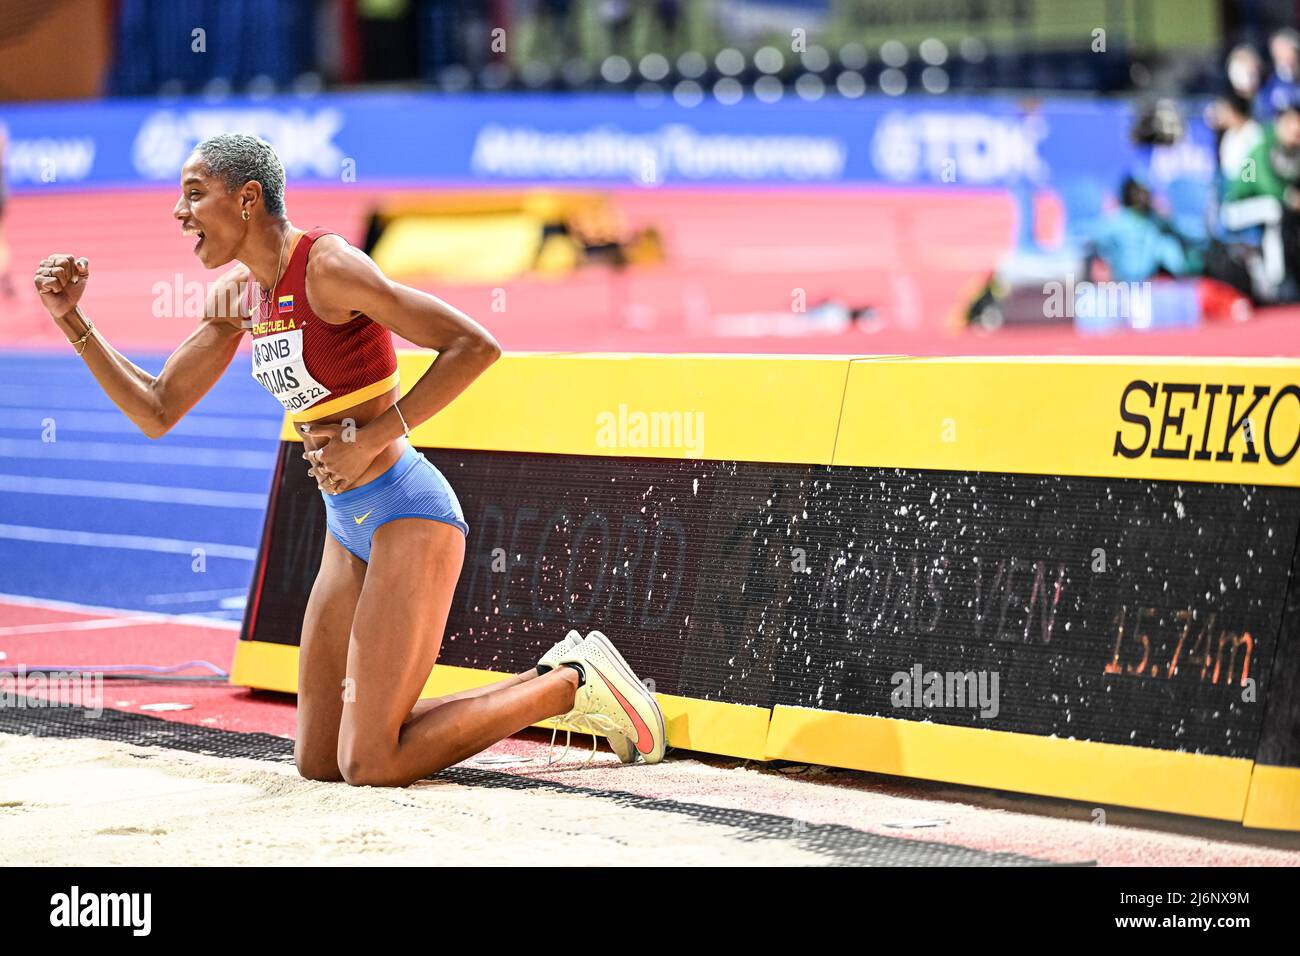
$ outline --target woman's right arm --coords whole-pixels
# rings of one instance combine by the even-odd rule
[[[238,309],[248,272],[242,264],[222,275],[209,289],[202,322],[170,356],[157,377],[138,367],[114,348],[95,330],[87,335],[80,355],[105,393],[144,434],[155,439],[167,433],[212,387],[232,361],[244,331]],[[66,255],[47,256],[37,269],[35,283],[45,306],[70,342],[77,343],[89,329],[89,321],[77,306],[90,274],[87,260]]]

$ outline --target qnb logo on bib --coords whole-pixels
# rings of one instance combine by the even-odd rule
[[[303,334],[301,328],[253,339],[252,376],[280,402],[286,411],[293,412],[305,409],[330,396],[330,391],[314,379],[307,368],[303,356]]]

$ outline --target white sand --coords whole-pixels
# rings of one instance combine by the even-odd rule
[[[287,864],[442,865],[514,864],[687,865],[824,864],[827,858],[800,849],[794,840],[746,841],[732,828],[700,823],[681,814],[623,807],[612,800],[545,790],[514,790],[425,781],[404,789],[362,788],[303,780],[291,765],[219,758],[91,740],[66,740],[0,735],[0,865],[283,865]]]
[[[450,864],[825,864],[828,858],[805,850],[798,839],[742,839],[745,834],[673,813],[623,807],[609,798],[542,790],[513,790],[427,781],[402,790],[361,788],[302,780],[290,764],[206,757],[162,749],[126,747],[103,741],[0,736],[0,864]],[[1037,812],[975,805],[979,791],[822,770],[790,775],[759,768],[715,765],[681,755],[655,767],[623,765],[604,751],[587,767],[580,743],[562,765],[546,766],[544,743],[512,737],[464,765],[595,790],[611,790],[790,817],[792,838],[802,824],[839,824],[889,837],[942,842],[1062,861],[1096,860],[1103,865],[1300,866],[1296,836],[1244,832],[1236,839],[1219,824],[1206,833],[1165,832],[1133,825],[1095,826],[1090,815],[1076,809],[1069,818],[1049,800],[1036,800]],[[916,818],[946,820],[937,828],[893,829],[888,824]]]

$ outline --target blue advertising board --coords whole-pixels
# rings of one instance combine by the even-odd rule
[[[1209,179],[1214,169],[1213,142],[1201,121],[1193,121],[1187,141],[1145,156],[1129,142],[1132,107],[1119,101],[1038,100],[1029,108],[1015,100],[989,97],[876,97],[763,103],[749,98],[731,106],[709,101],[690,108],[667,99],[651,106],[629,95],[323,94],[307,97],[100,101],[85,103],[0,105],[0,119],[10,131],[6,179],[16,191],[56,188],[112,187],[172,183],[194,143],[222,130],[256,133],[274,143],[294,183],[555,183],[652,186],[663,184],[846,184],[975,188],[1047,186],[1085,175],[1115,184],[1126,169],[1142,163],[1159,183],[1178,178]]]

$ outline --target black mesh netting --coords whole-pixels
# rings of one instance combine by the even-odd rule
[[[731,828],[745,841],[773,840],[792,841],[801,849],[824,856],[829,865],[904,866],[1052,866],[1053,862],[1012,853],[992,852],[924,840],[877,835],[838,824],[808,823],[784,816],[646,796],[626,792],[573,786],[484,769],[457,767],[438,773],[435,778],[467,786],[524,790],[541,789],[610,801],[632,809],[683,815],[704,824]],[[181,723],[144,715],[106,709],[96,716],[81,708],[37,706],[0,706],[0,733],[53,738],[94,738],[141,746],[159,747],[217,757],[292,762],[292,741],[265,733],[243,733]]]

